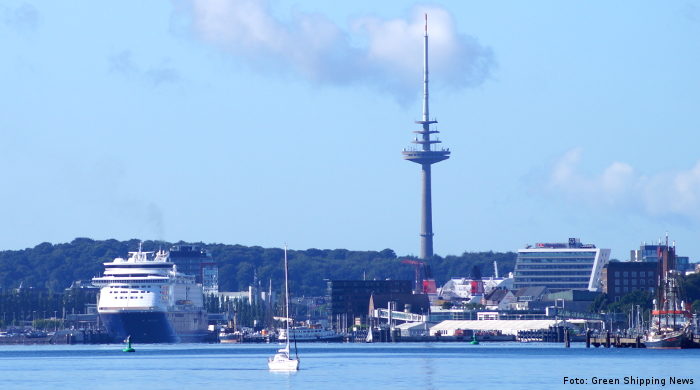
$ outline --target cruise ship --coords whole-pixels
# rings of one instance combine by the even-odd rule
[[[105,269],[103,276],[93,278],[91,283],[100,288],[98,304],[99,317],[113,341],[119,342],[131,335],[131,341],[137,343],[167,343],[204,341],[207,336],[207,314],[204,308],[202,286],[195,283],[195,277],[178,272],[177,266],[169,260],[169,253],[161,250],[156,252],[143,252],[140,246],[138,252],[129,252],[129,259],[117,258],[110,262],[104,263]]]

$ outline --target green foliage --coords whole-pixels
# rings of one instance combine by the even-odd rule
[[[591,312],[630,313],[638,305],[645,313],[652,309],[652,301],[654,298],[653,294],[647,291],[635,290],[621,297],[619,301],[615,302],[610,302],[606,294],[602,294],[597,297],[596,298],[591,305]]]
[[[75,280],[89,280],[103,272],[103,263],[118,257],[125,257],[127,252],[137,250],[139,241],[95,240],[84,238],[77,238],[70,243],[58,244],[42,243],[33,248],[16,251],[0,251],[0,287],[6,291],[21,285],[45,288],[54,293],[61,292]],[[394,251],[388,248],[380,251],[352,251],[345,249],[311,249],[289,251],[290,287],[293,296],[325,296],[328,280],[378,279],[414,280],[414,266],[403,263]],[[208,249],[219,266],[219,286],[221,291],[242,291],[252,284],[256,274],[263,289],[272,281],[273,289],[279,290],[283,280],[283,250],[279,248],[248,247],[240,245],[194,243]],[[466,253],[458,256],[451,255],[444,257],[436,256],[426,261],[431,266],[433,275],[439,285],[454,277],[465,277],[470,275],[472,267],[477,266],[485,277],[493,274],[493,261],[498,261],[500,274],[504,275],[513,270],[516,256],[513,252],[503,253],[490,252]],[[171,247],[172,243],[152,241],[143,241],[144,251]],[[71,296],[72,307],[79,311],[82,297]],[[175,244],[187,244],[182,241]]]
[[[685,293],[686,301],[691,302],[698,300],[700,300],[700,274],[697,273],[686,276],[682,281],[681,286]]]
[[[18,290],[7,290],[0,292],[0,319],[6,325],[18,325],[27,323],[38,319],[51,318],[55,316],[60,317],[65,313],[84,313],[86,304],[95,304],[97,299],[96,291],[81,289],[69,290],[62,294],[43,290],[27,289]]]
[[[608,309],[608,307],[609,303],[607,294],[600,294],[595,298],[590,307],[590,312],[594,313],[598,313],[609,310]]]
[[[38,319],[34,320],[32,324],[33,328],[43,330],[49,330],[62,329],[63,325],[62,319],[55,319],[51,318],[49,319]]]

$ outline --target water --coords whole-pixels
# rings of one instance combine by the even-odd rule
[[[181,390],[192,389],[312,389],[475,389],[490,388],[501,390],[519,389],[604,388],[672,388],[691,389],[700,388],[700,350],[664,350],[584,348],[583,344],[574,344],[567,350],[560,344],[528,343],[484,343],[475,346],[464,343],[406,343],[402,344],[303,344],[299,346],[301,370],[295,373],[272,373],[267,370],[266,359],[275,353],[276,345],[216,345],[194,344],[164,345],[135,345],[137,352],[128,354],[121,352],[122,345],[38,346],[0,346],[0,389],[71,389],[108,390],[129,388],[148,390],[171,389]],[[625,377],[665,379],[665,386],[656,385],[623,384]],[[564,376],[585,379],[587,384],[570,386],[563,383]],[[669,383],[669,376],[693,379],[693,384],[673,385]],[[621,384],[592,384],[593,377],[619,379]]]

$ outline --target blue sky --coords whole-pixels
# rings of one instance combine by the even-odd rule
[[[127,1],[99,2],[77,1],[61,2],[4,1],[0,3],[0,172],[4,184],[0,196],[0,249],[19,249],[45,242],[67,242],[76,237],[200,241],[303,248],[393,249],[400,254],[419,253],[419,166],[402,160],[400,151],[409,145],[420,114],[422,12],[429,12],[431,37],[431,114],[452,157],[433,169],[435,252],[442,255],[484,250],[513,251],[529,243],[563,241],[572,236],[613,250],[612,257],[627,260],[630,249],[668,234],[677,241],[679,253],[700,259],[700,134],[700,1],[635,2],[471,1],[433,3],[221,0]]]

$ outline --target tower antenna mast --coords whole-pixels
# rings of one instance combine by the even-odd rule
[[[427,14],[425,14],[425,23],[423,57],[423,105],[422,120],[414,122],[421,125],[423,129],[412,132],[422,136],[411,142],[421,146],[402,150],[402,154],[404,159],[421,165],[422,182],[421,224],[420,241],[421,245],[420,254],[420,259],[426,259],[433,256],[432,204],[431,181],[431,165],[450,158],[450,149],[440,148],[440,150],[431,146],[442,142],[437,139],[431,139],[431,134],[438,134],[438,130],[431,130],[430,125],[436,123],[436,120],[430,120],[429,113],[429,94],[428,37]]]

